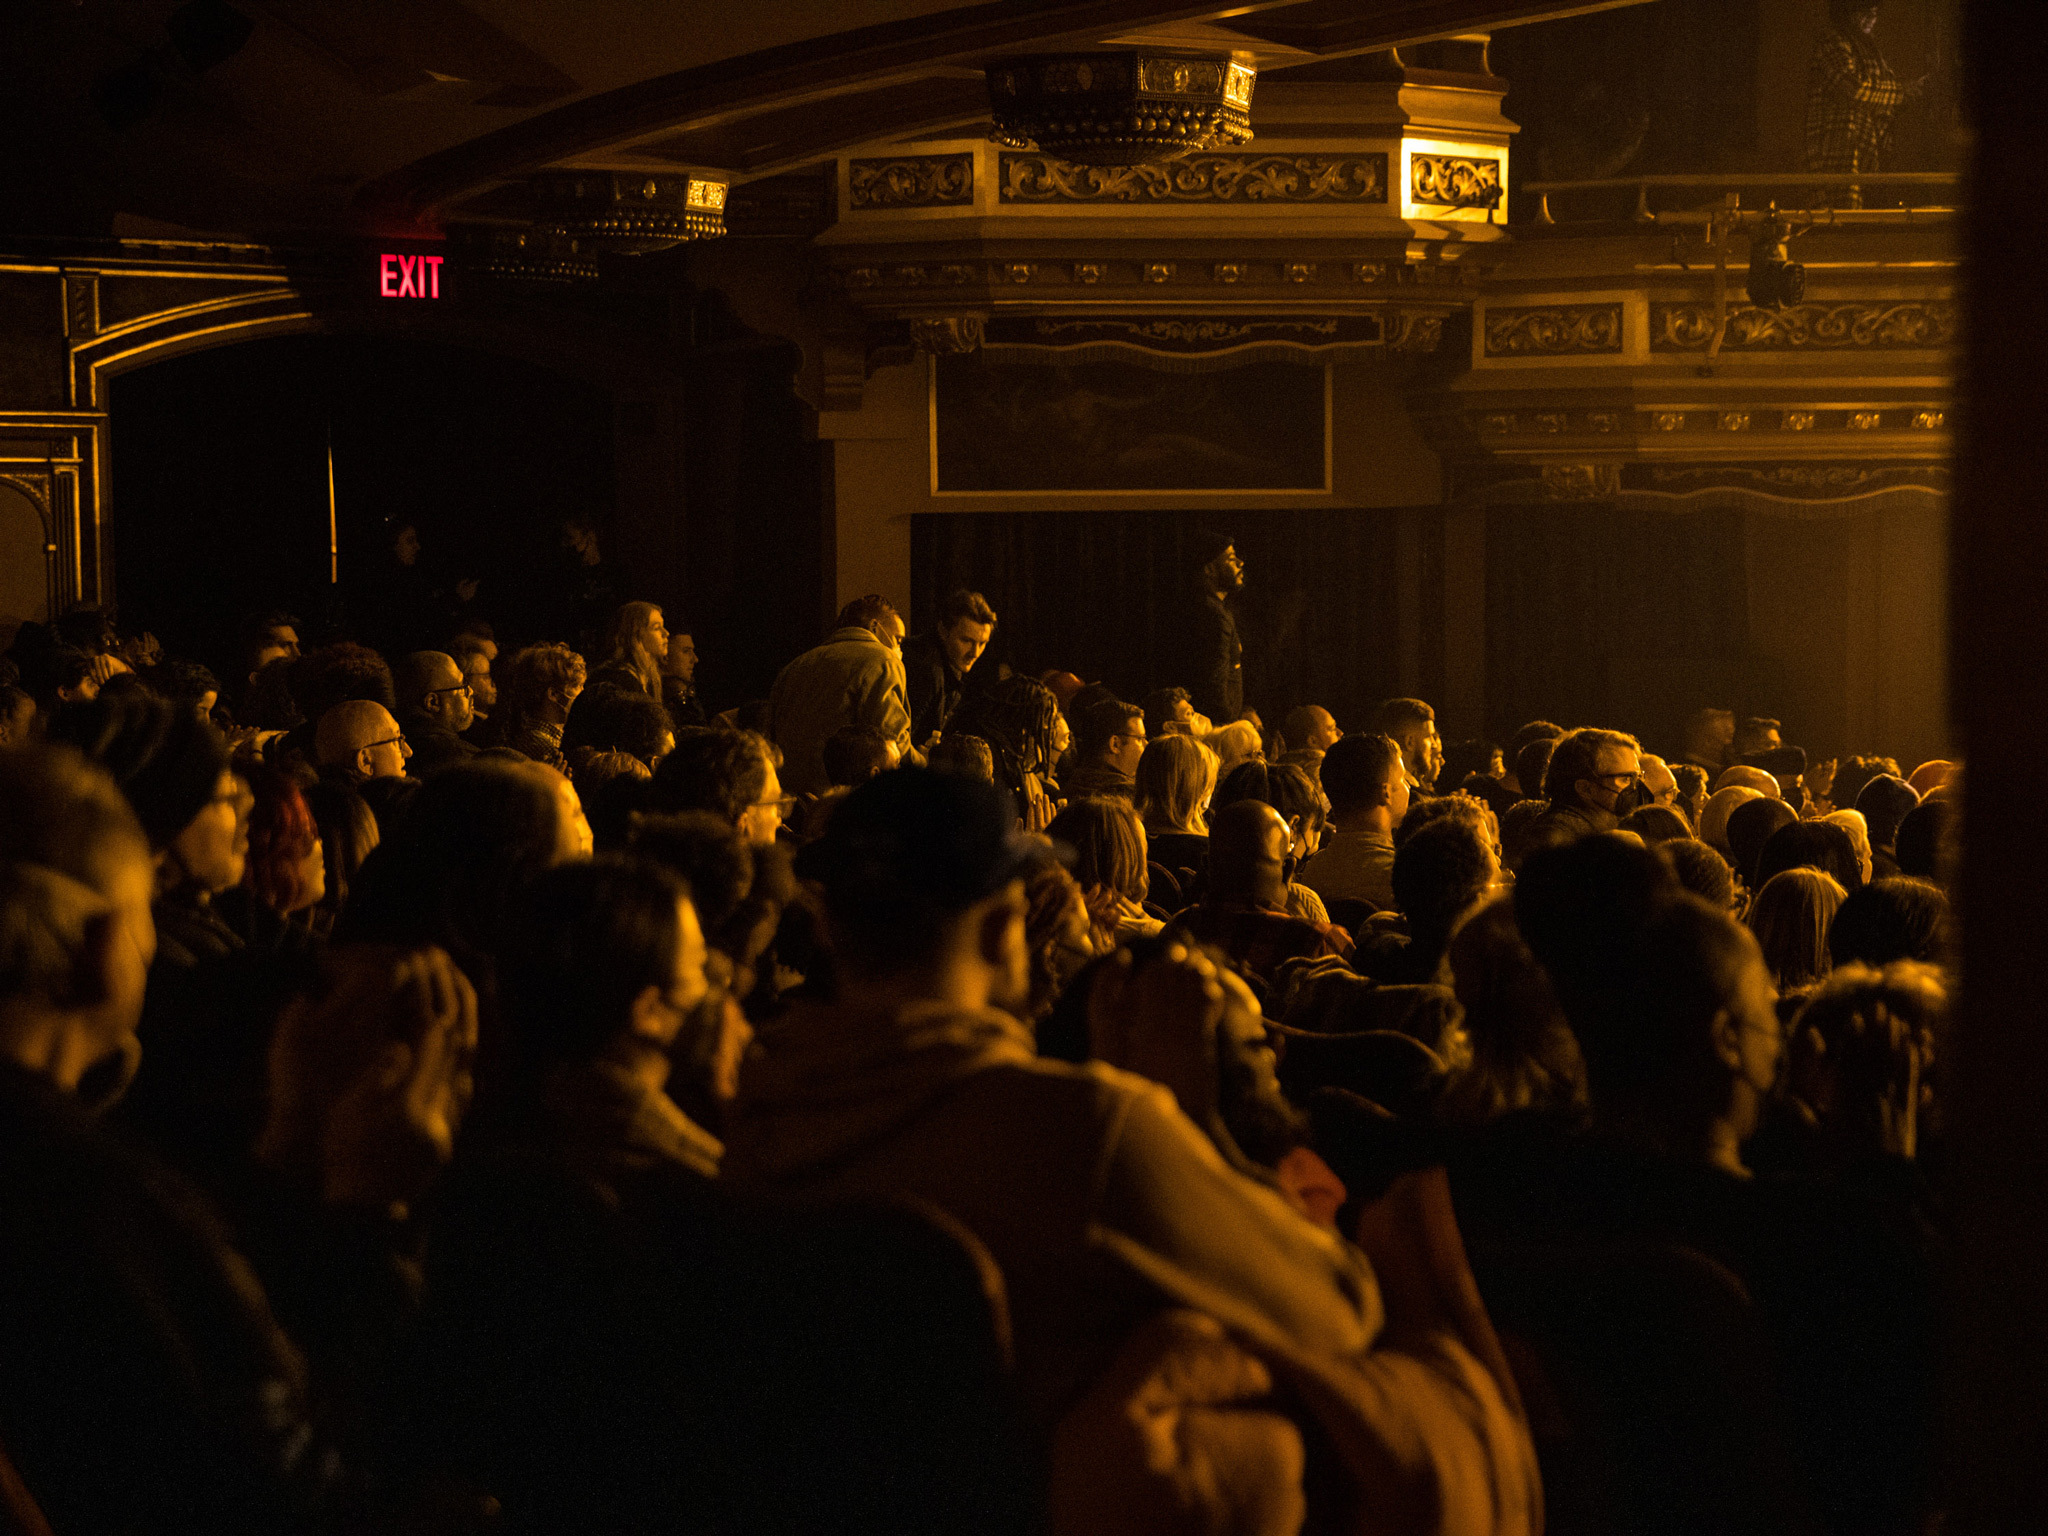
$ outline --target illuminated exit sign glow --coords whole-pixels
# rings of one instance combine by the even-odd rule
[[[379,255],[379,295],[386,298],[440,299],[440,271],[444,258],[438,255],[412,255],[386,252]]]

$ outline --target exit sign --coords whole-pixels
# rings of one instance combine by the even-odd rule
[[[379,297],[387,299],[438,299],[442,297],[441,278],[444,257],[437,254],[416,254],[393,251],[379,251],[377,258],[377,290]]]

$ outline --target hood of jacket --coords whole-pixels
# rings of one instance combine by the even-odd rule
[[[724,1169],[737,1177],[801,1178],[850,1160],[918,1118],[965,1079],[992,1067],[1033,1062],[1036,1057],[1031,1035],[1014,1017],[995,1009],[965,1010],[940,1002],[911,1003],[891,1013],[857,1013],[829,1005],[801,1005],[763,1035],[761,1049],[745,1064],[729,1124]]]

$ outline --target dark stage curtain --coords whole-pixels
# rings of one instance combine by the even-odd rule
[[[1744,514],[1730,509],[1649,512],[1590,506],[1501,506],[1487,517],[1487,722],[1490,738],[1504,742],[1524,722],[1544,717],[1567,727],[1623,721],[1644,734],[1646,746],[1676,743],[1687,712],[1709,702],[1739,708],[1738,692],[1770,692],[1759,672],[1767,663],[1749,654]]]
[[[1378,700],[1396,691],[1398,663],[1394,591],[1394,509],[1240,512],[1059,511],[921,514],[913,516],[913,628],[925,628],[938,597],[961,585],[984,592],[1001,618],[984,668],[1003,662],[1031,676],[1055,667],[1110,685],[1134,701],[1169,678],[1178,611],[1192,589],[1195,535],[1213,530],[1233,535],[1249,570],[1237,617],[1245,648],[1246,702],[1274,726],[1294,704],[1317,703],[1332,710],[1341,725],[1356,728]]]

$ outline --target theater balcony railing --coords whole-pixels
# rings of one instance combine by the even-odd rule
[[[1694,173],[1519,184],[1509,239],[1492,248],[1472,306],[1469,367],[1425,390],[1415,403],[1456,485],[1453,495],[1466,501],[1617,499],[1740,490],[1781,500],[1833,500],[1895,489],[1945,491],[1955,351],[1959,178],[1947,174]]]
[[[1633,211],[1627,216],[1636,223],[1677,222],[1706,211],[1700,207],[1651,209],[1653,191],[1661,201],[1696,199],[1703,192],[1719,192],[1754,210],[1766,201],[1807,221],[1892,223],[1945,218],[1954,214],[1960,175],[1947,172],[1905,172],[1901,173],[1659,174],[1589,180],[1524,183],[1520,190],[1539,199],[1535,223],[1556,226],[1549,198],[1580,199],[1590,195],[1634,192]],[[1834,207],[1824,194],[1847,187],[1876,194],[1947,194],[1947,200],[1931,204],[1867,207]],[[1591,222],[1580,208],[1578,222]]]

